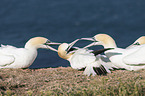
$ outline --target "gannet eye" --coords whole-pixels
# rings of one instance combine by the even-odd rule
[[[51,43],[51,41],[49,40],[47,40],[46,43]]]
[[[92,38],[94,42],[99,42],[97,41],[96,41],[95,37],[92,37]]]
[[[138,42],[133,45],[140,45],[140,43]]]
[[[50,39],[49,41],[48,39],[45,44],[44,42],[44,45],[49,45],[49,43],[51,43]]]

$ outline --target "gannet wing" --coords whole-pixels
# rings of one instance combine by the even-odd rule
[[[86,49],[79,49],[81,50],[77,50],[73,55],[70,62],[72,68],[77,69],[81,69],[86,67],[86,65],[87,67],[89,63],[91,67],[91,63],[95,62],[96,58],[93,53],[88,52]]]
[[[115,68],[119,68],[113,64],[106,55],[98,55],[95,57],[100,58],[100,60],[101,64],[107,68],[108,69],[114,70],[112,69]]]
[[[12,48],[16,48],[16,47],[9,45],[5,45],[1,44],[1,48],[6,48],[4,49],[9,48],[9,49]]]
[[[123,62],[127,64],[127,65],[134,66],[140,66],[145,65],[145,46],[141,46],[143,47],[137,48],[137,50],[136,50],[130,54],[126,56],[123,58]]]
[[[1,54],[0,57],[0,67],[3,67],[13,64],[15,60],[14,56],[10,55],[5,55]]]
[[[94,53],[95,56],[104,52],[108,50],[115,49],[113,48],[106,48],[104,49],[96,50],[91,53]]]

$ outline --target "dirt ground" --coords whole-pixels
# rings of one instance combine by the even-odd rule
[[[122,94],[129,95],[145,95],[145,70],[136,71],[116,70],[111,72],[113,73],[110,74],[98,76],[99,75],[93,76],[88,77],[84,75],[83,76],[83,71],[81,71],[75,70],[69,67],[60,67],[58,68],[52,68],[32,69],[0,69],[0,95],[8,95],[6,96],[17,95],[32,96],[36,95],[39,96],[48,96],[53,95],[58,96],[62,95],[63,96],[80,96],[80,94],[82,94],[86,96],[105,95],[118,95]]]

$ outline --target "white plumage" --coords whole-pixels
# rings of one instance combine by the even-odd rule
[[[109,50],[105,52],[106,55],[114,65],[120,68],[124,68],[131,71],[132,70],[136,71],[137,70],[144,69],[145,67],[145,58],[144,60],[145,56],[145,49],[144,51],[145,46],[143,45],[142,47],[140,46],[127,49],[116,48],[113,50]]]
[[[99,58],[95,58],[97,57],[91,52],[94,50],[90,50],[83,48],[75,48],[70,48],[70,46],[72,47],[72,45],[73,45],[79,40],[77,40],[74,42],[69,44],[65,43],[61,44],[58,48],[58,54],[60,57],[69,61],[72,68],[75,69],[80,69],[85,68],[84,73],[85,75],[90,76],[92,74],[93,76],[97,74],[96,73],[95,71],[98,71],[93,69],[96,68],[97,66],[97,68],[101,67],[102,63],[101,65]],[[105,66],[105,69],[107,70],[101,69],[102,71],[106,71],[110,73],[110,69],[109,71]],[[70,52],[70,49],[75,49],[71,51]],[[68,48],[69,50],[67,50]]]
[[[18,48],[11,46],[2,46],[0,49],[0,68],[25,68],[30,66],[35,59],[37,55],[37,51],[35,50],[29,50],[22,48]]]
[[[135,47],[141,45],[145,44],[145,36],[142,36],[140,37],[132,44],[126,48],[126,49]]]
[[[26,43],[25,48],[17,48],[13,46],[8,45],[4,46],[6,45],[1,45],[0,50],[0,68],[26,68],[30,66],[33,62],[37,56],[37,49],[39,48],[43,48],[50,49],[54,51],[58,51],[57,50],[47,45],[52,45],[52,43],[52,42],[51,42],[47,39],[43,37],[36,37],[31,39]],[[58,43],[53,43],[54,44],[60,44]]]
[[[102,55],[100,54],[96,56],[98,57],[96,58],[99,58],[100,63],[108,69],[114,70],[114,68],[118,69],[118,67],[113,64],[106,55]]]
[[[114,42],[113,38],[106,34],[99,34],[95,36],[94,35],[93,39],[89,38],[90,39],[84,38],[81,39],[86,40],[90,40],[94,41],[93,43],[87,46],[88,47],[96,45],[103,45],[105,49],[106,48],[113,48],[115,49],[105,51],[105,54],[109,59],[113,65],[118,67],[119,68],[124,68],[128,70],[136,70],[134,71],[138,70],[143,69],[145,68],[145,52],[144,48],[145,50],[145,45],[132,46],[125,49],[119,48],[116,46],[115,40]]]
[[[68,59],[72,68],[77,69],[79,69],[86,68],[84,72],[84,74],[89,76],[90,75],[92,74],[93,76],[97,74],[96,73],[93,69],[93,67],[99,67],[102,65],[99,63],[99,59],[95,57],[93,53],[91,53],[86,49],[80,49],[76,50],[72,56]]]

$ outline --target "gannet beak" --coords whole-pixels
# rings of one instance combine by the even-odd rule
[[[56,50],[56,49],[49,46],[47,46],[47,48],[53,51],[58,52],[58,50]]]
[[[50,47],[52,45],[60,45],[62,43],[51,42],[47,42],[43,45],[46,45],[47,49],[49,49],[56,52],[58,51],[54,48]]]
[[[45,45],[60,45],[62,43],[50,42],[46,42]]]
[[[92,41],[96,41],[94,37],[90,38],[82,38],[79,40],[85,40]]]
[[[98,41],[95,41],[97,40],[93,37],[91,38],[82,38],[79,40],[85,40],[92,41],[94,42],[84,47],[85,48],[87,48],[93,46],[98,45]]]
[[[85,48],[86,48],[97,45],[96,42],[94,42],[84,47]]]
[[[81,39],[76,39],[76,40],[69,44],[68,46],[69,46],[67,50],[67,51],[70,50],[70,49],[76,42],[80,40]]]

